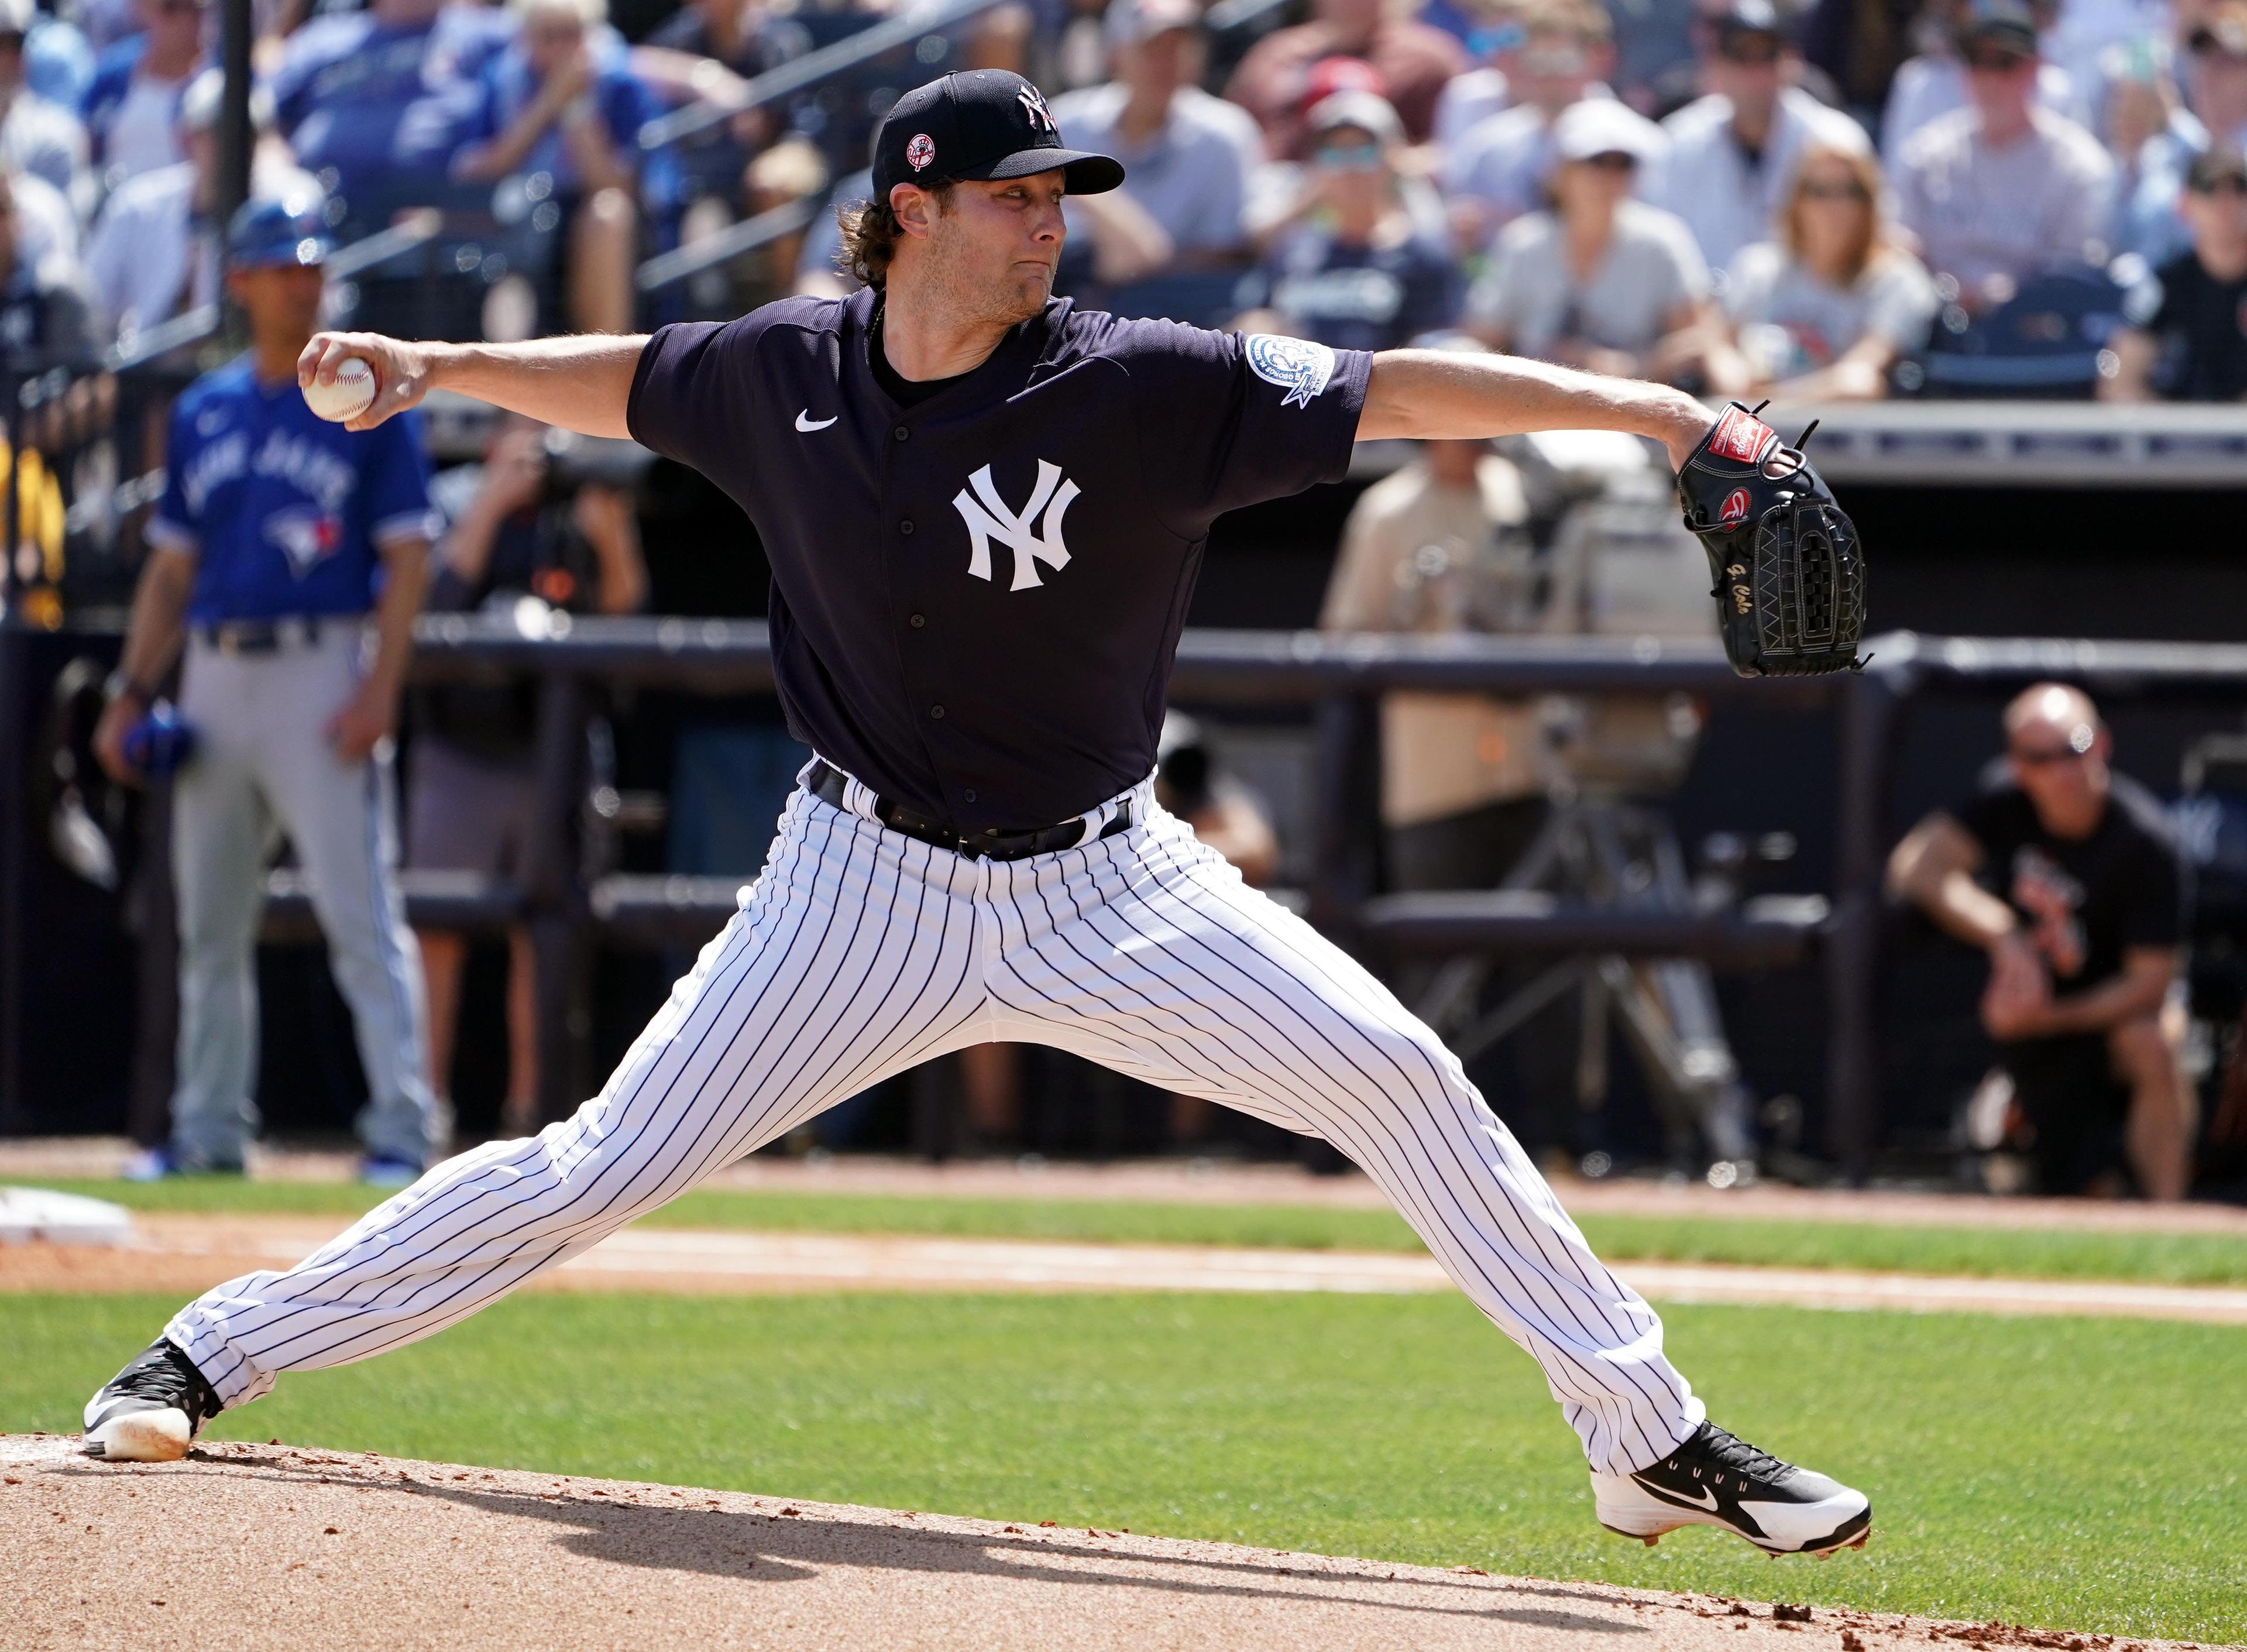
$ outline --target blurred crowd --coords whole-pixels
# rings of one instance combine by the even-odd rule
[[[723,313],[786,290],[839,290],[830,208],[864,195],[870,133],[900,90],[949,68],[1007,66],[1041,84],[1069,140],[1118,154],[1131,177],[1115,195],[1073,201],[1065,289],[1117,311],[1265,328],[1366,348],[1460,333],[1516,352],[1669,379],[1705,393],[1847,398],[1909,393],[2235,399],[2247,391],[2247,0],[995,0],[851,66],[789,88],[760,79],[888,19],[878,0],[694,0],[611,20],[604,1],[258,0],[254,192],[315,198],[345,244],[433,207],[450,227],[441,271],[468,299],[408,324],[462,336],[631,328],[686,313]],[[16,371],[88,358],[215,296],[218,256],[210,224],[221,105],[216,9],[199,0],[0,0],[0,344]],[[693,249],[775,208],[795,208],[746,258]],[[693,280],[634,281],[648,258],[685,251]],[[345,283],[338,307],[369,302]]]

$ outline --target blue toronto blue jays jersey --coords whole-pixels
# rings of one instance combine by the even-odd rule
[[[260,385],[246,356],[196,380],[176,401],[172,413],[165,492],[147,533],[151,543],[196,555],[199,563],[188,613],[190,621],[364,612],[373,605],[379,545],[401,538],[433,539],[437,526],[428,497],[428,472],[418,413],[397,416],[370,432],[352,433],[311,413],[293,379],[278,386]]]

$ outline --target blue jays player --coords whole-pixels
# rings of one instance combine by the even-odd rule
[[[1664,1355],[1659,1317],[1604,1266],[1443,1045],[1351,958],[1254,890],[1153,798],[1152,775],[1172,653],[1211,522],[1223,510],[1342,475],[1355,440],[1602,427],[1657,438],[1682,460],[1713,422],[1679,392],[1495,356],[1361,352],[1083,312],[1050,297],[1066,194],[1111,189],[1124,174],[1113,159],[1065,148],[1038,91],[1011,73],[953,74],[900,99],[878,138],[874,201],[846,213],[844,248],[871,286],[843,301],[782,300],[730,323],[494,347],[324,335],[303,356],[306,382],[364,356],[380,389],[356,425],[372,429],[440,384],[586,433],[627,435],[706,472],[752,515],[772,556],[774,669],[792,728],[813,750],[761,877],[596,1098],[532,1139],[488,1145],[440,1166],[292,1270],[247,1274],[193,1302],[86,1407],[86,1451],[99,1457],[176,1457],[208,1416],[267,1393],[281,1373],[364,1359],[453,1324],[865,1085],[945,1051],[998,1039],[1042,1041],[1332,1142],[1366,1170],[1481,1311],[1536,1359],[1589,1462],[1599,1521],[1648,1542],[1686,1523],[1717,1525],[1772,1553],[1827,1552],[1865,1540],[1869,1500],[1720,1430]]]
[[[181,1019],[171,1141],[134,1167],[138,1175],[240,1171],[253,1123],[257,1002],[252,967],[264,867],[276,827],[286,834],[307,877],[337,982],[353,1015],[370,1098],[359,1120],[366,1180],[401,1186],[420,1174],[434,1146],[435,1107],[422,1073],[423,984],[395,883],[390,740],[433,529],[418,419],[356,434],[312,414],[295,379],[295,360],[317,324],[328,242],[314,219],[287,202],[249,201],[229,226],[228,288],[249,320],[251,351],[194,383],[174,403],[168,437],[167,488],[147,529],[151,549],[97,747],[113,774],[133,779],[122,741],[184,645],[181,717],[196,733],[195,753],[174,784],[174,852],[179,904]]]

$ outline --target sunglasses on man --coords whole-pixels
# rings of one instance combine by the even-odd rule
[[[1847,201],[1861,204],[1868,203],[1870,196],[1864,186],[1855,181],[1840,183],[1808,182],[1802,185],[1800,192],[1805,199],[1823,201]]]
[[[2194,182],[2190,187],[2193,193],[2205,196],[2225,195],[2247,197],[2247,174],[2226,174]]]
[[[1718,56],[1727,62],[1742,66],[1769,67],[1775,65],[1780,56],[1780,48],[1770,40],[1750,38],[1719,41],[1718,49]]]
[[[2026,746],[2008,742],[2007,754],[2011,761],[2032,768],[2081,761],[2089,754],[2096,741],[2096,732],[2088,724],[2079,724],[2070,731],[2063,743],[2052,746]]]

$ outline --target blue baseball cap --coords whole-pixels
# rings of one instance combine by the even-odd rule
[[[249,200],[234,214],[227,235],[227,257],[231,269],[322,265],[335,249],[316,197],[279,198],[265,197]]]

